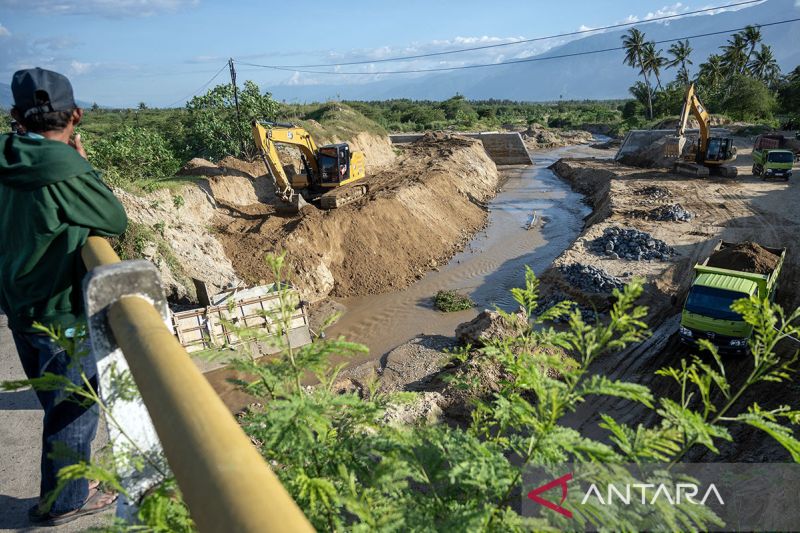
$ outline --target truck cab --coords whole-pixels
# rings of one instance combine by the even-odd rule
[[[680,336],[684,342],[693,343],[706,338],[722,351],[740,352],[746,349],[748,339],[752,332],[752,327],[744,321],[742,317],[731,309],[731,305],[737,300],[758,294],[758,285],[755,281],[711,273],[701,273],[696,278],[689,292],[681,315]]]
[[[763,179],[772,178],[781,178],[788,181],[792,174],[792,169],[796,156],[796,152],[800,154],[800,148],[796,140],[789,139],[780,134],[764,134],[757,137],[752,151],[753,165],[752,172],[754,176],[759,176]]]
[[[777,286],[777,282],[786,254],[786,248],[771,248],[750,242],[738,243],[720,241],[711,254],[703,263],[694,265],[695,276],[682,310],[679,334],[682,341],[693,344],[702,339],[706,339],[718,348],[720,353],[732,352],[745,353],[748,349],[748,341],[752,334],[752,326],[730,307],[738,300],[753,297],[763,300],[773,300]],[[761,254],[760,267],[744,261],[754,250]]]
[[[788,181],[792,174],[792,169],[794,161],[794,154],[792,151],[783,149],[762,149],[753,151],[753,175],[762,177],[765,181],[768,178],[781,178]]]

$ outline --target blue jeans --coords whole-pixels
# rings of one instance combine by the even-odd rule
[[[42,444],[40,497],[43,499],[56,488],[58,471],[62,468],[82,461],[89,462],[91,454],[91,444],[95,436],[99,417],[98,405],[83,405],[80,398],[67,394],[62,390],[35,390],[44,411]],[[74,384],[84,386],[81,376],[81,371],[86,374],[92,387],[97,391],[97,367],[93,356],[87,353],[84,357],[71,356],[47,336],[39,334],[12,332],[20,360],[29,379],[40,377],[46,372],[66,377]],[[50,510],[51,514],[61,514],[80,508],[88,497],[88,480],[82,479],[68,482],[55,500]]]

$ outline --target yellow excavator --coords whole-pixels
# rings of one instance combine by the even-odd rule
[[[676,134],[665,146],[665,155],[677,159],[674,170],[678,173],[695,177],[706,176],[711,173],[727,177],[737,177],[737,167],[728,164],[736,159],[737,152],[732,138],[718,137],[711,137],[710,115],[697,96],[693,82],[687,89],[685,98]],[[699,124],[700,135],[697,141],[687,153],[683,155],[683,151],[686,141],[685,132],[690,113],[695,117]]]
[[[276,195],[282,204],[278,208],[283,212],[294,213],[299,212],[308,202],[315,202],[323,209],[330,209],[342,206],[364,196],[368,191],[365,183],[353,183],[365,177],[365,158],[363,152],[351,151],[347,143],[330,144],[318,147],[309,132],[303,128],[289,123],[279,123],[253,120],[252,125],[252,136],[275,186]],[[299,150],[304,171],[289,178],[281,162],[276,148],[277,144],[291,145]]]

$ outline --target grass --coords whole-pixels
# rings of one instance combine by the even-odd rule
[[[433,301],[435,308],[443,312],[453,312],[465,310],[472,308],[476,304],[469,297],[454,290],[439,290],[433,298]]]
[[[333,142],[334,140],[345,141],[351,140],[361,132],[382,136],[387,135],[387,131],[377,123],[345,104],[333,102],[314,107],[306,112],[298,122],[307,130],[308,130],[319,144]]]

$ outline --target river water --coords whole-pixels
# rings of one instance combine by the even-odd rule
[[[464,250],[453,257],[445,267],[431,272],[406,289],[383,294],[337,300],[346,307],[346,311],[338,323],[328,330],[328,336],[344,335],[348,340],[365,344],[371,352],[353,363],[376,358],[418,335],[441,335],[452,337],[457,324],[473,319],[482,309],[498,306],[508,311],[516,307],[509,290],[523,285],[525,264],[540,275],[565,248],[579,235],[589,211],[580,194],[574,192],[547,167],[562,157],[587,157],[607,154],[582,145],[532,153],[533,166],[500,167],[504,182],[501,192],[489,202],[489,217],[487,227],[477,234]],[[454,289],[469,295],[476,303],[475,308],[461,312],[445,313],[434,310],[431,298],[438,290]],[[535,212],[537,221],[528,229]]]

